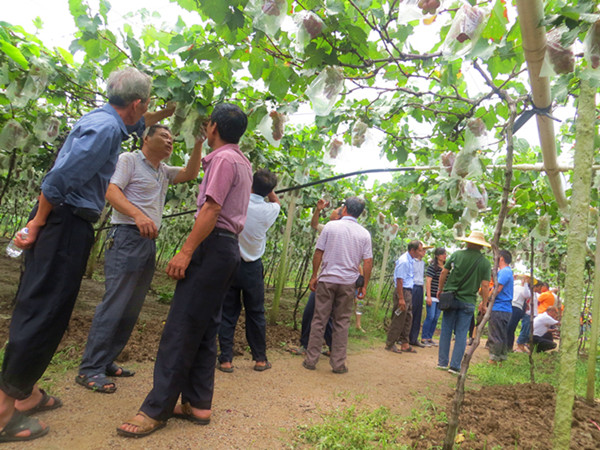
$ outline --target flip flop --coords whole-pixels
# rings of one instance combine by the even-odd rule
[[[410,345],[407,349],[403,349],[400,351],[407,353],[417,353],[417,351],[411,346]]]
[[[231,367],[222,367],[220,361],[217,361],[217,369],[225,373],[232,373],[234,370],[233,366]]]
[[[36,406],[24,411],[19,411],[24,415],[28,416],[43,412],[53,410],[62,407],[63,405],[62,401],[58,397],[48,395],[44,389],[40,389],[41,394],[42,392],[42,397]],[[53,404],[48,405],[49,401],[53,399]]]
[[[267,361],[266,360],[265,365],[261,365],[255,364],[254,369],[256,371],[257,371],[261,372],[269,369],[273,367],[272,366],[271,362]]]
[[[138,415],[142,416],[142,420],[136,417],[128,421],[124,422],[124,424],[136,426],[139,430],[135,432],[124,430],[118,427],[116,428],[117,433],[123,436],[136,438],[143,437],[147,436],[162,428],[166,427],[166,421],[160,421],[153,419],[143,412],[139,410]]]
[[[129,370],[117,365],[118,364],[112,363],[106,371],[106,375],[108,376],[115,377],[131,377],[135,375],[135,371]],[[121,373],[118,373],[120,369]]]
[[[184,403],[181,405],[182,409],[182,413],[174,413],[173,416],[175,418],[186,420],[191,422],[197,425],[208,425],[210,422],[210,418],[201,418],[194,415],[192,408],[190,403]]]
[[[95,392],[106,393],[114,393],[117,389],[115,383],[111,381],[103,375],[99,374],[98,375],[88,376],[83,374],[79,374],[75,379],[76,383],[86,388]],[[112,385],[112,387],[105,387],[108,385]]]
[[[15,410],[12,417],[0,432],[0,443],[7,442],[14,442],[34,440],[47,434],[49,430],[49,427],[43,428],[37,419],[31,418],[20,412]],[[17,434],[28,429],[30,431],[30,435],[25,437],[17,436]]]

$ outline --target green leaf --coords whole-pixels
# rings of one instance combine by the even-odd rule
[[[496,0],[487,24],[482,33],[483,38],[491,39],[497,42],[500,41],[506,32],[506,25],[508,24],[508,20],[505,16],[506,12],[505,0]]]
[[[271,92],[277,97],[281,99],[287,94],[289,87],[289,82],[287,78],[279,67],[274,67],[269,77],[268,81],[268,85]]]
[[[72,65],[74,64],[74,60],[72,54],[66,50],[60,47],[56,47],[56,50],[65,61],[67,64]]]
[[[5,54],[14,61],[19,64],[22,68],[27,70],[29,69],[29,65],[26,59],[18,48],[14,46],[10,43],[1,39],[0,43],[0,47]]]
[[[39,30],[43,28],[43,22],[42,20],[38,15],[33,21],[34,26]]]
[[[103,18],[105,23],[107,23],[108,22],[107,15],[111,8],[111,5],[108,0],[100,0],[99,7],[99,12],[100,14]]]
[[[132,37],[131,36],[127,36],[126,42],[130,49],[132,58],[135,62],[139,62],[139,61],[141,57],[141,49],[139,43]]]

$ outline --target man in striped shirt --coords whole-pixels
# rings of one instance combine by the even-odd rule
[[[357,197],[348,197],[343,207],[341,219],[326,224],[317,242],[313,262],[313,271],[309,285],[311,290],[316,292],[315,308],[306,355],[303,365],[306,369],[315,370],[320,355],[325,326],[331,315],[333,322],[332,345],[330,363],[334,373],[342,374],[347,372],[346,359],[348,332],[352,311],[356,280],[360,274],[358,268],[362,259],[364,274],[364,286],[359,288],[358,298],[364,298],[370,277],[372,266],[372,251],[370,234],[365,228],[358,224],[357,219],[365,208],[365,201]]]

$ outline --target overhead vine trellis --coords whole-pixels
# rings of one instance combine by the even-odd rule
[[[101,102],[102,78],[122,64],[134,65],[153,74],[157,106],[170,99],[180,103],[179,113],[170,124],[181,137],[175,147],[174,164],[182,164],[194,121],[207,114],[216,102],[230,100],[242,103],[249,112],[249,134],[241,144],[255,166],[267,166],[281,175],[281,186],[296,186],[298,216],[312,206],[322,191],[339,197],[355,191],[368,198],[372,214],[365,218],[379,252],[400,250],[396,241],[384,242],[376,217],[381,212],[389,223],[398,223],[402,239],[422,232],[433,241],[449,242],[456,222],[465,228],[477,217],[488,231],[494,228],[502,207],[507,127],[513,114],[499,93],[505,92],[514,100],[517,116],[535,106],[537,111],[550,111],[555,105],[572,105],[580,92],[581,80],[589,81],[594,90],[599,77],[594,66],[600,51],[587,43],[584,58],[575,56],[572,70],[541,77],[540,69],[546,57],[545,31],[558,30],[568,58],[573,41],[594,43],[597,12],[596,2],[589,0],[560,1],[516,0],[516,10],[506,1],[445,1],[433,12],[407,8],[412,2],[401,0],[175,0],[170,3],[198,14],[198,21],[159,25],[150,22],[151,14],[142,13],[141,26],[109,24],[110,3],[100,0],[97,9],[80,0],[69,0],[69,8],[77,30],[68,49],[45,45],[33,32],[0,22],[0,198],[0,230],[15,231],[38,191],[41,177],[51,164],[72,121]],[[555,137],[551,118],[536,114],[540,128],[541,152],[525,139],[515,137],[513,171],[501,244],[516,251],[524,261],[529,235],[541,215],[549,217],[552,238],[540,243],[550,262],[536,269],[551,277],[566,250],[569,220],[559,172],[564,172],[568,183],[575,186],[572,167],[559,167],[557,156],[575,144],[573,120],[561,124]],[[359,173],[354,180],[337,179],[335,183],[302,187],[307,181],[333,178],[332,161],[376,144],[380,135],[381,154],[402,166],[413,166],[395,175],[393,182],[365,190]],[[193,185],[169,190],[167,213],[191,208],[194,203]],[[300,127],[284,120],[309,102],[316,114],[314,123]],[[479,215],[471,197],[461,195],[466,186],[488,191],[486,214]],[[173,249],[185,228],[185,224],[167,224],[163,237]],[[451,174],[443,162],[453,156],[469,163],[465,172]],[[472,125],[490,138],[474,145],[469,129]],[[420,209],[415,216],[407,215],[407,205],[418,196]],[[306,233],[291,231],[289,253]],[[479,21],[466,31],[465,10]],[[528,70],[532,89],[523,80],[524,69]],[[598,170],[597,156],[586,167]],[[477,90],[470,89],[474,79],[483,86]],[[592,191],[592,205],[597,204],[597,191]],[[273,255],[283,250],[274,244]]]

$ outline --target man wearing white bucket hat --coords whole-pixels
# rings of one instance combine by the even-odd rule
[[[477,302],[477,294],[480,288],[483,300],[479,306],[480,311],[484,312],[487,304],[489,291],[489,282],[491,274],[491,264],[481,252],[482,247],[492,247],[485,239],[482,232],[474,229],[468,237],[457,239],[467,243],[466,249],[455,252],[447,260],[440,276],[439,293],[446,292],[454,292],[454,299],[450,309],[446,309],[443,314],[438,356],[438,368],[443,369],[447,368],[450,373],[459,373],[462,359],[466,346],[466,340],[469,327]],[[449,360],[450,345],[453,333],[455,334],[455,342],[451,359]]]

